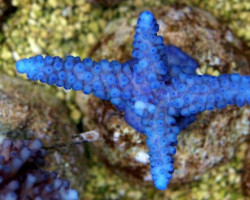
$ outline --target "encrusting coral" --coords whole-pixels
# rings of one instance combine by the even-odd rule
[[[42,148],[43,146],[40,140],[38,139],[32,141],[24,140],[18,140],[14,142],[10,139],[4,139],[0,146],[0,200],[33,199],[39,199],[70,200],[74,200],[78,199],[78,195],[77,191],[69,188],[70,184],[68,180],[56,177],[58,176],[56,172],[49,172],[39,169],[44,163],[44,156],[46,155],[46,151]]]
[[[26,73],[28,78],[34,81],[40,80],[41,82],[49,84],[55,84],[66,89],[81,90],[86,94],[93,94],[101,99],[108,100],[117,107],[118,110],[124,111],[125,115],[125,120],[134,128],[147,136],[147,144],[149,152],[152,178],[157,189],[166,189],[170,179],[174,170],[173,164],[174,160],[172,157],[176,152],[177,136],[181,130],[194,121],[197,114],[205,110],[223,109],[228,105],[242,106],[246,103],[250,104],[250,76],[246,75],[232,74],[223,74],[218,77],[207,75],[197,75],[196,71],[198,64],[195,60],[183,52],[177,47],[170,45],[164,45],[162,37],[157,35],[159,27],[152,13],[148,11],[144,11],[140,15],[137,23],[136,32],[133,45],[132,59],[124,63],[120,63],[116,61],[101,60],[100,62],[92,61],[90,57],[82,60],[78,57],[68,56],[64,60],[59,57],[55,57],[47,56],[44,58],[40,55],[26,59],[19,60],[16,64],[16,68],[19,73]]]

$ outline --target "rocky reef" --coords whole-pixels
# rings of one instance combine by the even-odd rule
[[[212,199],[234,198],[239,199],[244,199],[242,189],[247,192],[247,166],[248,160],[245,152],[249,144],[244,142],[249,136],[249,107],[240,108],[232,107],[218,113],[212,112],[206,112],[199,116],[199,120],[180,135],[176,158],[176,166],[179,170],[167,191],[163,192],[156,191],[149,182],[149,168],[143,135],[137,133],[122,120],[122,113],[117,112],[111,104],[99,101],[93,97],[88,98],[80,92],[67,92],[50,87],[45,87],[38,84],[35,87],[42,91],[33,96],[30,95],[34,90],[34,85],[27,81],[20,81],[24,77],[15,78],[14,63],[21,58],[33,56],[37,54],[46,54],[64,56],[68,54],[83,57],[90,56],[97,60],[105,58],[124,61],[131,57],[132,38],[137,17],[140,12],[150,8],[159,20],[160,32],[165,42],[178,46],[198,61],[201,67],[198,73],[203,74],[218,75],[222,73],[238,73],[249,74],[249,55],[246,47],[249,42],[246,29],[249,25],[247,14],[247,0],[244,4],[226,0],[222,5],[215,1],[189,1],[187,6],[178,4],[174,1],[122,1],[114,7],[109,8],[83,1],[56,1],[50,0],[46,4],[40,1],[20,1],[16,0],[12,4],[12,8],[1,23],[0,42],[0,71],[8,75],[1,76],[0,80],[1,90],[1,108],[5,116],[0,118],[2,139],[6,135],[13,137],[33,137],[50,138],[45,143],[49,144],[52,137],[52,144],[58,139],[65,141],[68,135],[85,130],[100,130],[103,140],[68,150],[62,150],[56,149],[55,153],[49,154],[51,165],[48,170],[58,168],[64,177],[70,180],[72,187],[78,190],[81,198],[96,199],[143,199],[147,198],[164,199],[205,199],[208,195]],[[14,87],[5,83],[12,81],[19,83]],[[23,90],[23,95],[18,98],[14,95]],[[219,5],[225,12],[216,13]],[[229,14],[233,7],[238,11]],[[29,108],[33,108],[38,112],[31,112]],[[55,102],[53,106],[48,106],[51,102]],[[14,134],[17,128],[19,135]],[[31,101],[25,101],[29,96]],[[20,116],[27,120],[22,121]],[[77,157],[70,155],[75,153]],[[47,96],[42,97],[46,92]]]
[[[85,157],[85,152],[82,146],[75,146],[70,149],[66,148],[57,148],[57,144],[64,143],[64,144],[71,140],[71,136],[77,133],[76,127],[69,118],[69,110],[63,106],[65,104],[53,95],[51,90],[42,87],[38,85],[34,87],[30,87],[30,84],[26,81],[13,77],[7,75],[1,74],[0,79],[0,139],[1,143],[6,137],[16,139],[31,139],[40,138],[44,145],[51,148],[46,157],[47,164],[44,169],[50,171],[56,170],[63,177],[73,180],[72,185],[79,191],[81,191],[85,181],[85,170],[86,166]]]

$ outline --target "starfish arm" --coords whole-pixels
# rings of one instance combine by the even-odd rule
[[[165,190],[167,188],[168,184],[172,177],[172,173],[174,172],[174,168],[173,161],[174,163],[173,155],[177,152],[175,147],[177,144],[177,136],[180,132],[180,128],[175,124],[175,120],[172,116],[165,115],[162,113],[157,113],[150,122],[145,129],[145,133],[147,137],[146,143],[149,149],[150,163],[150,170],[154,184],[157,189]]]
[[[142,75],[143,74],[148,76],[152,74],[154,76],[162,77],[162,76],[167,74],[167,56],[165,56],[165,48],[162,37],[157,35],[159,27],[153,14],[149,11],[145,11],[140,14],[137,22],[136,33],[134,37],[132,56],[137,62],[133,66],[133,73]]]
[[[176,76],[175,71],[176,71],[176,67],[180,69],[177,69],[177,70],[187,74],[191,74],[195,75],[196,74],[195,70],[199,67],[199,65],[192,57],[185,53],[179,48],[173,45],[165,45],[165,51],[166,55],[168,58],[168,65],[170,73],[171,78],[175,77]]]
[[[26,59],[19,60],[16,64],[16,68],[19,73],[25,73],[29,79],[35,81],[39,80],[44,83],[50,84],[54,84],[59,87],[62,87],[66,89],[81,90],[86,94],[89,94],[93,92],[94,95],[102,99],[109,100],[114,104],[118,106],[122,103],[122,99],[127,98],[129,97],[128,91],[124,94],[123,90],[127,89],[128,84],[129,86],[130,79],[122,70],[126,71],[127,67],[126,66],[122,66],[119,62],[115,61],[102,60],[98,62],[93,61],[89,58],[82,60],[79,57],[67,56],[65,60],[64,60],[59,57],[53,57],[47,56],[44,58],[40,55]]]
[[[171,91],[168,91],[168,95],[171,96],[165,107],[169,115],[177,117],[182,116],[186,117],[192,115],[194,115],[205,110],[214,110],[215,108],[222,109],[229,105],[235,105],[240,107],[247,103],[250,104],[250,75],[245,75],[243,76],[239,74],[225,74],[218,77],[207,75],[189,75],[180,73],[178,78],[172,78],[172,86],[168,88]]]
[[[217,77],[206,75],[196,75],[195,71],[199,64],[192,58],[183,52],[177,47],[170,45],[164,45],[162,37],[157,35],[159,27],[153,14],[149,11],[145,11],[140,14],[137,24],[133,45],[132,59],[122,64],[116,61],[101,60],[100,62],[93,61],[89,58],[82,60],[78,57],[68,56],[64,60],[59,57],[55,57],[47,56],[44,58],[40,55],[26,59],[19,60],[16,64],[16,68],[19,73],[26,74],[28,78],[34,81],[40,80],[41,82],[58,86],[66,89],[81,90],[86,94],[92,93],[101,99],[108,100],[125,113],[125,119],[129,125],[147,136],[147,144],[149,151],[152,178],[157,189],[166,189],[174,171],[173,163],[174,161],[172,156],[175,154],[177,142],[177,134],[195,120],[197,113],[207,110],[212,110],[216,108],[222,109],[229,105],[243,106],[246,103],[250,104],[250,75],[242,76],[238,74],[224,75]]]

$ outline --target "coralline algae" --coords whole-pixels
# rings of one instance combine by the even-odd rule
[[[149,149],[151,172],[156,188],[161,189],[166,189],[170,179],[174,170],[172,156],[176,153],[177,136],[181,130],[194,121],[197,113],[217,108],[222,109],[229,105],[233,105],[242,106],[246,103],[250,104],[250,77],[237,74],[228,75],[224,74],[218,77],[207,75],[196,75],[195,69],[199,66],[192,58],[183,52],[177,47],[170,45],[164,45],[162,36],[156,36],[159,27],[152,13],[148,11],[143,11],[139,17],[133,44],[134,49],[132,55],[133,59],[121,64],[116,61],[101,60],[100,62],[93,61],[89,58],[82,60],[78,57],[68,56],[64,60],[59,57],[39,56],[21,60],[16,63],[16,68],[19,73],[26,73],[28,78],[35,81],[39,80],[44,83],[51,84],[55,84],[66,89],[81,90],[86,94],[92,93],[100,99],[108,100],[117,107],[117,109],[125,112],[125,121],[138,131],[144,133],[147,137],[147,145]]]

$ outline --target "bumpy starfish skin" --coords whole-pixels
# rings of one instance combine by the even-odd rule
[[[16,63],[16,68],[19,73],[26,73],[28,78],[35,81],[39,80],[44,83],[51,84],[55,84],[66,89],[81,90],[86,94],[92,93],[101,99],[108,100],[120,110],[124,111],[127,123],[140,132],[146,134],[149,152],[152,178],[157,189],[165,190],[167,186],[174,170],[173,163],[174,161],[173,156],[176,152],[177,136],[181,130],[194,121],[197,113],[207,110],[220,109],[224,108],[229,104],[242,106],[246,103],[250,104],[250,76],[242,76],[238,74],[222,75],[218,77],[206,75],[196,75],[195,71],[198,66],[196,61],[176,47],[169,45],[164,45],[162,37],[157,35],[159,27],[152,13],[148,11],[144,11],[140,15],[137,23],[136,32],[133,45],[134,49],[132,53],[133,59],[121,64],[116,61],[101,60],[100,62],[93,61],[89,58],[82,60],[79,57],[67,56],[65,60],[58,57],[53,57],[47,56],[44,58],[40,55],[26,59],[22,59]]]

